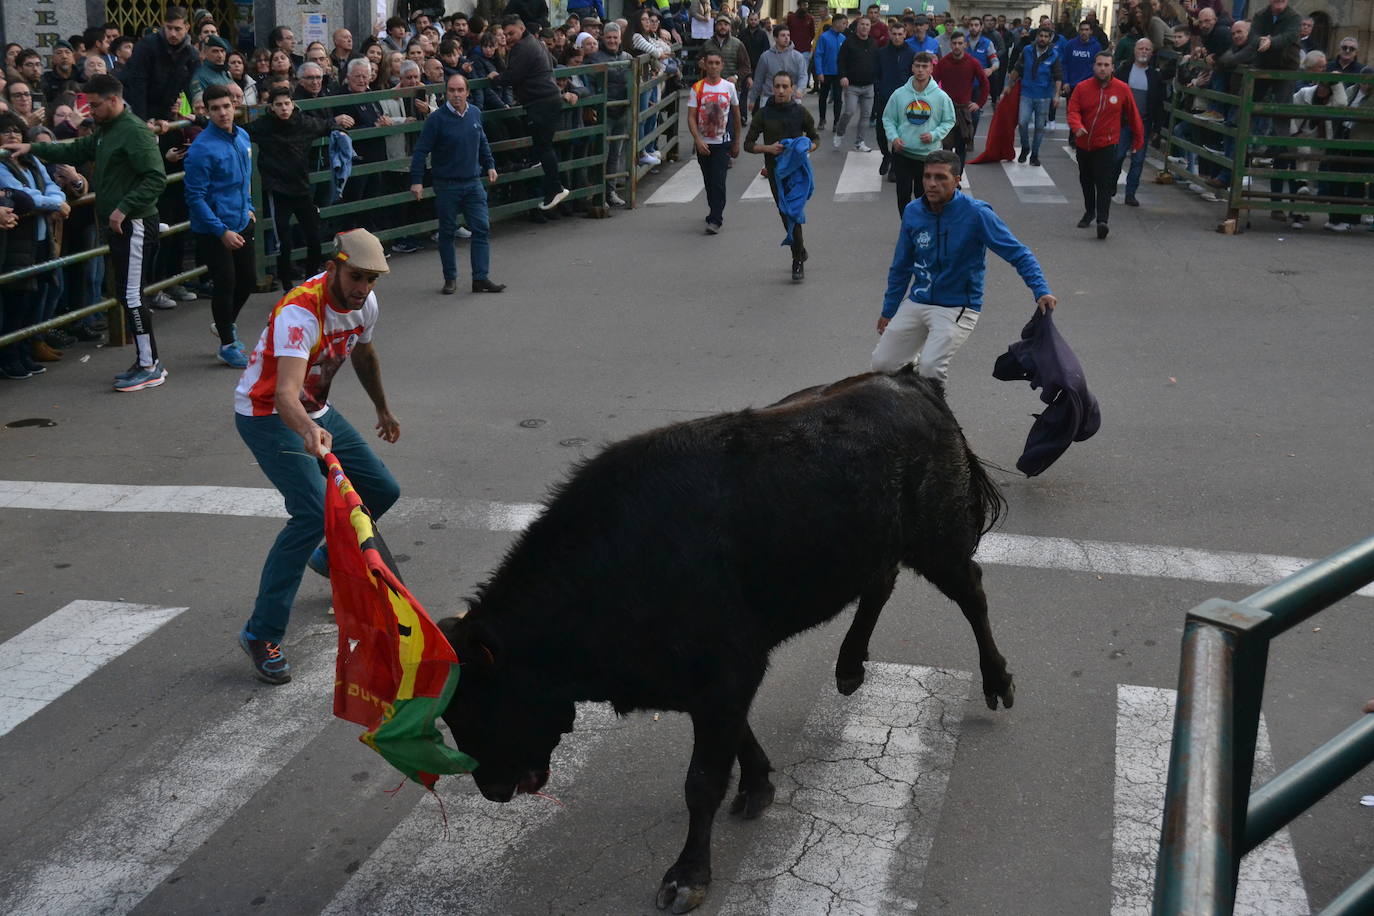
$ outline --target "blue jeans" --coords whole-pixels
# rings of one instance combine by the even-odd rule
[[[238,432],[273,485],[282,493],[290,518],[277,537],[265,560],[253,613],[246,628],[252,638],[278,643],[283,639],[307,560],[323,538],[325,479],[319,459],[305,453],[303,440],[276,415],[250,417],[234,414]],[[360,435],[337,410],[333,408],[314,421],[333,435],[332,449],[374,519],[382,516],[400,496],[397,482]]]
[[[467,181],[448,182],[435,181],[434,186],[439,227],[438,231],[439,249],[442,271],[445,280],[455,280],[457,276],[457,262],[455,250],[455,236],[458,225],[458,215],[461,211],[467,227],[472,233],[470,244],[470,263],[474,281],[488,279],[490,256],[490,224],[486,193],[480,178]]]
[[[1022,150],[1029,148],[1033,156],[1038,157],[1042,142],[1051,102],[1051,98],[1034,99],[1021,95],[1018,115],[1019,134]],[[1029,133],[1033,119],[1034,132],[1032,141]]]
[[[1132,155],[1131,147],[1135,140],[1129,127],[1123,125],[1116,154],[1116,172],[1119,176],[1121,169],[1128,158],[1130,162],[1126,180],[1125,191],[1126,196],[1133,196],[1138,189],[1144,162],[1146,157],[1147,145],[1142,143],[1141,148]]]

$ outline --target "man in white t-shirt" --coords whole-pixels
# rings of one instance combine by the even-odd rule
[[[289,667],[280,648],[305,566],[328,576],[328,558],[321,544],[324,525],[324,478],[318,458],[332,450],[374,519],[385,513],[399,497],[399,485],[362,437],[327,400],[331,383],[346,358],[351,361],[361,384],[376,408],[378,436],[392,443],[400,437],[399,423],[388,408],[372,338],[379,311],[373,288],[379,276],[390,271],[379,240],[366,230],[358,229],[338,234],[339,252],[323,272],[289,291],[273,309],[235,391],[236,428],[266,475],[283,496],[290,519],[275,540],[264,564],[253,614],[238,637],[259,679],[276,685],[290,681]]]
[[[689,112],[688,123],[703,178],[709,210],[706,220],[706,233],[714,235],[721,229],[726,198],[726,178],[730,161],[740,154],[740,119],[739,98],[735,84],[722,79],[723,59],[719,50],[709,49],[699,57],[699,69],[705,76],[693,84],[688,104]]]

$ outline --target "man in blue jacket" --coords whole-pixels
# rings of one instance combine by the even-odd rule
[[[422,197],[426,158],[431,157],[431,170],[439,224],[439,250],[444,283],[440,293],[448,295],[456,291],[457,267],[455,248],[458,215],[460,211],[471,234],[470,259],[473,293],[501,293],[506,286],[489,280],[490,245],[489,240],[490,224],[486,192],[482,184],[483,176],[491,184],[497,180],[494,158],[482,125],[480,109],[468,102],[469,90],[466,77],[457,74],[449,77],[446,86],[446,102],[427,117],[412,154],[410,191],[418,202]]]
[[[923,182],[924,194],[905,207],[877,330],[880,339],[872,354],[872,371],[895,372],[914,361],[917,373],[944,385],[952,357],[973,330],[981,313],[987,249],[991,250],[1014,266],[1035,298],[1041,312],[1052,310],[1057,304],[1033,254],[1011,232],[989,205],[958,192],[961,169],[957,154],[938,149],[926,157]]]
[[[235,125],[236,104],[228,84],[207,86],[202,96],[210,123],[190,145],[184,164],[184,189],[199,262],[207,267],[213,284],[212,313],[220,342],[218,359],[233,368],[244,369],[248,359],[236,334],[236,318],[256,285],[256,264],[252,241],[255,217],[251,196],[251,144],[246,132]]]
[[[831,99],[835,124],[839,122],[843,113],[843,98],[838,73],[838,49],[846,41],[845,31],[847,19],[844,13],[837,11],[831,19],[830,26],[816,39],[813,57],[813,66],[819,88],[818,112],[818,130],[824,130],[826,125],[826,102],[827,96]]]
[[[1047,24],[1039,29],[1034,40],[1026,45],[1019,56],[1004,93],[1005,97],[1019,79],[1021,85],[1020,104],[1018,115],[1019,134],[1022,148],[1017,162],[1026,163],[1028,156],[1031,166],[1040,166],[1039,153],[1053,100],[1058,97],[1063,83],[1063,71],[1060,53],[1054,44],[1055,31]],[[1033,138],[1030,133],[1033,122]]]

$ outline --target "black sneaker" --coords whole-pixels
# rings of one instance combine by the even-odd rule
[[[279,685],[291,681],[290,667],[282,654],[279,644],[251,638],[245,629],[239,633],[239,643],[252,662],[255,676],[260,680],[273,685]]]
[[[1026,163],[1029,156],[1029,149],[1023,149],[1017,159],[1018,163]]]
[[[1077,223],[1077,228],[1088,228],[1091,224],[1093,218],[1091,214],[1084,214],[1082,218]]]
[[[1099,222],[1096,229],[1097,237],[1100,240],[1105,239],[1109,232],[1108,224],[1104,222]]]
[[[540,210],[547,211],[551,210],[569,196],[570,192],[567,188],[561,188],[551,196],[546,198],[538,207]]]
[[[1040,167],[1041,163],[1038,155],[1032,155],[1029,160],[1029,164],[1035,167]]]
[[[888,158],[884,157],[880,164],[878,172],[879,176],[886,176],[889,170],[890,163]]]
[[[792,263],[791,277],[793,282],[801,282],[804,278],[804,262],[795,259]]]

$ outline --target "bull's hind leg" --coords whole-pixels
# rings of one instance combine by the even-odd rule
[[[732,765],[747,726],[745,711],[734,715],[725,710],[693,711],[694,747],[684,788],[689,815],[689,830],[684,846],[676,862],[665,874],[656,898],[658,909],[670,908],[674,914],[689,912],[704,901],[711,879],[710,846],[713,820],[727,789]]]
[[[895,565],[884,579],[861,594],[855,615],[841,645],[835,668],[836,685],[839,692],[846,696],[852,694],[864,682],[865,676],[864,662],[868,660],[869,641],[878,619],[894,588],[898,570]]]
[[[748,819],[758,818],[774,800],[775,788],[768,776],[772,771],[771,764],[746,721],[737,756],[740,766],[740,776],[737,794],[731,804],[730,813]]]
[[[989,622],[986,597],[982,585],[982,570],[978,563],[969,558],[962,567],[957,565],[941,570],[920,570],[942,593],[957,603],[971,626],[977,642],[985,700],[989,709],[996,709],[1000,698],[1005,708],[1013,707],[1015,690],[1013,676],[1007,669],[1006,662],[996,645]]]

